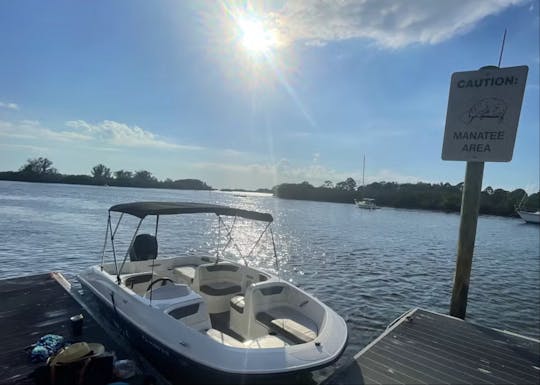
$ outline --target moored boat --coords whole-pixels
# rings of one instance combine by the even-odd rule
[[[371,198],[363,198],[365,199],[358,200],[354,200],[355,205],[359,208],[366,209],[370,210],[379,209],[380,207],[376,205],[375,200]]]
[[[193,365],[213,373],[253,377],[309,371],[329,365],[339,358],[347,343],[347,327],[344,319],[316,298],[269,271],[248,265],[247,261],[265,233],[271,235],[273,255],[278,261],[270,225],[274,218],[269,214],[217,205],[179,202],[137,202],[112,206],[109,210],[105,242],[101,264],[93,266],[78,277],[84,288],[90,291],[102,306],[125,331],[139,350],[166,372],[177,367]],[[158,256],[157,238],[160,216],[213,213],[217,217],[219,229],[227,236],[225,246],[217,248],[216,255],[194,255],[187,253],[175,256]],[[242,257],[244,263],[223,258],[224,250],[236,244],[232,234],[237,219],[261,222],[264,228],[248,254]],[[115,239],[120,224],[125,214],[139,219],[138,224],[122,261],[118,260]],[[155,217],[155,234],[138,233],[144,220],[149,217]],[[108,238],[113,261],[105,263]],[[232,218],[232,225],[228,225],[223,218]],[[118,221],[114,226],[112,217],[119,215]]]
[[[540,224],[540,211],[532,212],[530,212],[519,210],[517,212],[520,217],[525,221],[529,223],[531,223]]]

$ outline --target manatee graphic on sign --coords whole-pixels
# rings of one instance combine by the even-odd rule
[[[480,100],[467,110],[463,116],[463,120],[466,124],[470,124],[474,119],[479,119],[481,120],[486,118],[497,119],[501,122],[504,118],[507,109],[507,105],[504,100],[497,98],[493,97],[491,98],[485,98]]]
[[[479,161],[511,161],[528,71],[528,66],[519,66],[506,68],[490,67],[485,67],[477,71],[457,72],[452,75],[447,112],[442,153],[442,160]]]

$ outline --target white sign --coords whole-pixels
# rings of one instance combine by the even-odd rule
[[[457,72],[452,75],[447,112],[442,155],[442,160],[477,161],[508,162],[512,159],[513,151],[527,76],[528,66],[518,66],[505,68],[491,67],[485,67],[477,71]]]

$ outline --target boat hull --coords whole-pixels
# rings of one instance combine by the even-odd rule
[[[244,383],[255,384],[273,384],[277,383],[284,384],[311,383],[311,372],[317,368],[289,373],[273,374],[242,374],[226,373],[200,364],[172,350],[161,343],[124,317],[115,312],[109,304],[102,301],[88,286],[81,282],[86,294],[91,295],[102,316],[112,321],[115,326],[131,345],[135,349],[163,375],[172,384],[240,384]]]
[[[529,223],[531,223],[540,224],[540,212],[532,212],[518,211],[519,216],[525,221]]]
[[[263,383],[270,378],[272,382],[288,382],[288,378],[296,378],[301,375],[332,364],[339,358],[346,345],[346,341],[340,341],[341,348],[325,358],[309,363],[305,361],[292,367],[277,367],[275,358],[270,357],[262,364],[256,364],[258,369],[249,369],[249,362],[257,363],[256,353],[247,349],[239,355],[238,349],[231,351],[229,347],[217,346],[210,347],[205,350],[199,346],[204,341],[192,339],[194,333],[185,330],[180,333],[169,329],[158,319],[154,322],[141,322],[141,310],[148,309],[149,305],[141,305],[117,286],[115,282],[103,278],[102,274],[95,269],[78,277],[85,291],[91,293],[102,314],[113,322],[128,339],[132,345],[166,377],[172,381],[179,378],[183,379],[190,378],[188,382],[192,383]],[[209,366],[179,352],[183,348],[190,351],[197,357],[211,361],[218,367]],[[245,362],[246,367],[238,366],[231,370],[226,369],[227,360],[240,363]],[[166,344],[172,341],[186,341],[185,347],[180,345],[177,350]],[[284,351],[279,357],[283,361],[288,354],[289,358],[306,356],[297,352],[291,356]],[[167,339],[153,336],[153,329],[159,332],[166,331]],[[329,347],[337,342],[326,339],[321,345]],[[197,348],[199,353],[194,353]],[[169,315],[164,317],[170,319]]]

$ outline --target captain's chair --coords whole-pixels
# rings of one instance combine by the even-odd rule
[[[140,234],[137,235],[131,248],[129,253],[130,257],[130,261],[140,261],[153,259],[157,258],[158,246],[156,237],[150,234]]]

